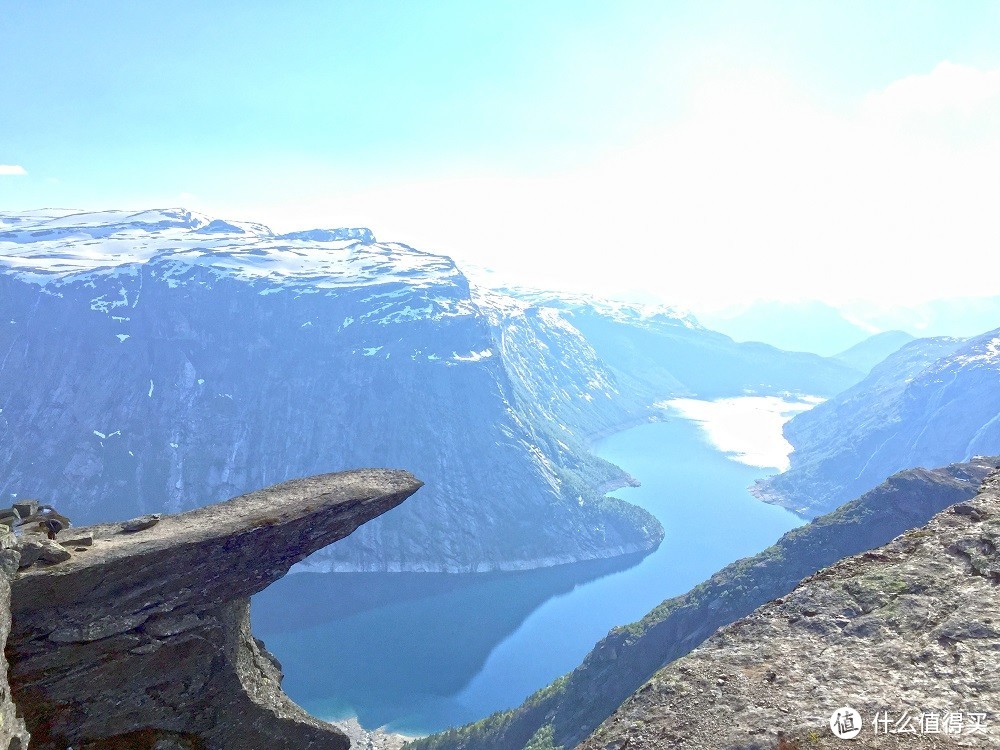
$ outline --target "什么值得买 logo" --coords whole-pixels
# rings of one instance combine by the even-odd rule
[[[844,739],[853,739],[860,733],[862,726],[861,714],[853,708],[849,706],[844,706],[835,710],[831,715],[829,725],[833,734],[839,738]]]

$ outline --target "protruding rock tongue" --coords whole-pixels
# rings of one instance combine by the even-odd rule
[[[396,506],[422,486],[410,473],[391,470],[360,470],[293,480],[214,505],[144,523],[106,524],[72,531],[93,535],[93,545],[56,565],[27,568],[12,585],[13,630],[8,645],[12,691],[33,735],[32,747],[110,747],[124,737],[190,738],[194,747],[248,749],[348,748],[347,736],[304,713],[280,691],[280,669],[249,633],[249,597],[284,575],[295,562],[353,532],[361,524]]]

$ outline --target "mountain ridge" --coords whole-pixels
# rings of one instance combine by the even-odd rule
[[[37,495],[56,501],[82,523],[147,512],[179,511],[290,477],[368,465],[408,465],[427,479],[428,487],[414,502],[366,526],[349,540],[302,563],[310,570],[473,572],[522,569],[647,551],[663,537],[659,522],[645,511],[603,493],[633,480],[587,450],[595,436],[651,416],[650,405],[666,396],[793,390],[830,394],[857,380],[860,373],[820,358],[735,343],[679,315],[643,315],[618,303],[582,308],[542,299],[524,299],[473,285],[452,259],[395,242],[379,242],[364,228],[327,229],[277,235],[259,223],[226,221],[178,208],[141,211],[4,213],[0,242],[0,364],[0,459],[7,468],[0,492]],[[706,373],[726,371],[714,381]]]
[[[832,512],[784,535],[775,545],[754,556],[729,565],[687,593],[665,601],[637,622],[615,629],[595,645],[578,668],[527,698],[520,707],[497,713],[475,723],[412,742],[411,750],[518,750],[577,746],[660,668],[695,648],[718,628],[749,614],[756,608],[787,594],[804,578],[845,557],[878,547],[909,529],[923,525],[944,508],[973,498],[984,480],[1000,463],[999,457],[930,470],[917,469],[900,472],[875,489]]]
[[[181,210],[62,217],[43,224],[57,233],[30,237],[37,224],[18,230],[19,243],[0,236],[0,318],[11,322],[0,328],[2,413],[7,439],[0,439],[0,458],[8,468],[0,491],[52,498],[79,522],[163,510],[175,512],[292,476],[371,464],[412,466],[429,479],[429,489],[413,502],[423,509],[402,508],[303,564],[310,569],[459,571],[524,568],[645,551],[658,544],[663,531],[652,516],[599,490],[630,481],[623,471],[588,454],[581,436],[629,418],[602,366],[557,318],[529,314],[524,304],[500,314],[497,300],[478,300],[453,260],[397,243],[364,244],[364,237],[324,242],[279,239],[250,225],[247,231],[192,234],[213,221]],[[521,353],[530,364],[513,371],[496,352],[505,327],[517,327],[526,343],[558,334],[584,362],[562,363],[539,348]],[[523,373],[547,370],[564,429],[553,428],[534,411]]]
[[[914,336],[903,331],[893,330],[875,334],[861,342],[833,356],[833,358],[865,373],[869,373],[871,369],[906,344],[914,340]]]
[[[909,466],[934,466],[1000,451],[1000,329],[969,339],[948,338],[918,339],[902,347],[875,368],[863,381],[786,423],[783,433],[794,449],[789,470],[759,483],[754,490],[759,497],[808,515],[825,511],[877,484],[893,472]]]
[[[844,739],[857,739],[860,747],[895,748],[1000,747],[997,719],[1000,689],[995,677],[1000,667],[1000,599],[995,595],[1000,572],[1000,475],[993,471],[974,498],[943,509],[926,523],[867,553],[848,557],[801,581],[794,590],[720,630],[692,652],[660,670],[578,747],[582,750],[650,750],[664,746],[712,750],[799,750],[843,747]],[[844,718],[846,706],[856,713],[851,723],[838,726],[853,731],[843,738],[834,733],[835,721]]]

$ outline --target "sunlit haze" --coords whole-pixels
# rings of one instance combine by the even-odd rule
[[[539,7],[453,3],[338,7],[316,2],[276,10],[251,4],[120,5],[24,4],[4,11],[5,114],[0,123],[0,205],[9,210],[65,205],[87,209],[182,206],[222,217],[260,221],[282,230],[320,226],[370,226],[378,237],[450,255],[469,268],[490,270],[495,280],[675,304],[700,312],[765,299],[909,305],[936,298],[993,295],[1000,272],[1000,54],[1000,6],[989,4],[853,3],[785,4],[603,4],[548,2]]]

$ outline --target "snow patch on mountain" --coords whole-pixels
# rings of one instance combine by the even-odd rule
[[[0,273],[43,288],[46,293],[59,295],[63,286],[82,284],[98,289],[99,282],[126,276],[140,282],[143,272],[174,289],[192,283],[206,288],[230,278],[251,283],[262,297],[289,291],[295,294],[329,294],[371,286],[373,293],[365,297],[366,313],[344,318],[343,328],[356,322],[383,325],[474,315],[478,312],[469,299],[468,283],[450,258],[421,251],[401,243],[378,243],[368,228],[317,229],[276,236],[263,224],[223,220],[178,208],[137,212],[117,211],[87,212],[53,210],[21,214],[0,214],[0,220],[9,231],[0,231]],[[136,304],[127,295],[130,284],[121,283],[113,294],[96,294],[91,301],[92,310],[107,313]]]
[[[586,294],[567,292],[556,292],[517,287],[503,287],[496,291],[540,307],[581,312],[592,312],[613,321],[624,323],[644,322],[649,323],[660,322],[692,329],[703,328],[690,313],[677,307],[660,304],[647,304],[608,299]]]
[[[1000,336],[996,336],[980,343],[976,348],[971,351],[961,353],[952,358],[950,364],[962,366],[973,365],[994,365],[1000,363]]]

